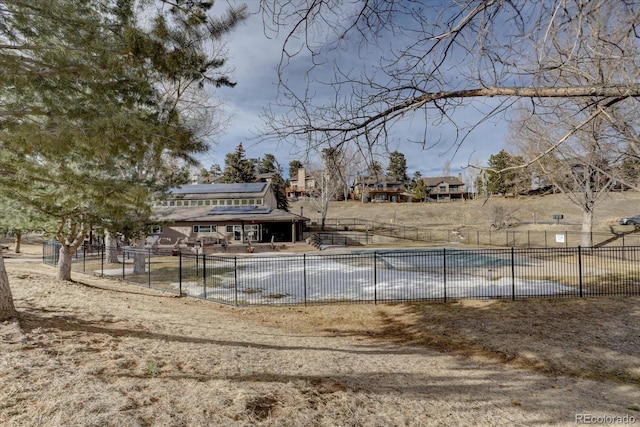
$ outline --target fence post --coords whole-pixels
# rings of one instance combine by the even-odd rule
[[[306,253],[303,253],[303,284],[304,288],[303,290],[304,306],[308,305],[307,304],[307,279],[306,258]]]
[[[206,286],[206,255],[203,251],[202,258],[202,267],[203,287],[203,295],[205,300],[207,299]]]
[[[444,297],[444,302],[446,305],[447,299],[447,289],[446,284],[447,280],[447,276],[446,271],[447,273],[446,264],[446,248],[443,248],[443,277]]]
[[[179,251],[179,267],[178,271],[179,277],[179,295],[182,296],[182,251]]]
[[[106,250],[106,245],[104,244],[102,245],[101,246],[101,270],[100,268],[101,273],[100,277],[104,277],[104,262]]]
[[[578,246],[578,261],[579,289],[579,297],[582,298],[583,296],[583,284],[582,263],[582,255],[581,246]]]
[[[377,305],[377,253],[378,252],[374,251],[373,256],[373,261],[374,281],[374,305]]]
[[[85,245],[83,243],[83,271],[82,269],[83,274],[86,274],[86,250],[87,250]]]
[[[150,248],[148,251],[148,287],[151,288],[151,259],[152,251]]]
[[[122,279],[125,280],[125,273],[126,255],[126,250],[127,249],[123,248],[122,257]]]
[[[512,301],[515,301],[515,272],[514,251],[515,251],[513,246],[511,249],[511,269],[512,289]]]
[[[234,257],[234,286],[235,292],[234,303],[236,307],[238,304],[238,286],[237,267],[237,257]]]

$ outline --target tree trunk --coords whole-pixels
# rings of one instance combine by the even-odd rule
[[[14,251],[16,254],[21,252],[21,245],[22,235],[21,233],[17,232],[15,236],[15,244]]]
[[[138,275],[140,275],[145,274],[146,270],[145,271],[146,261],[145,263],[146,258],[144,252],[143,254],[141,249],[140,251],[142,252],[137,252],[137,250],[134,254],[133,273],[133,274]]]
[[[62,245],[59,252],[58,270],[57,277],[60,280],[71,281],[71,276],[72,258],[75,251],[70,245]]]
[[[110,232],[105,232],[105,259],[107,263],[119,263],[118,257],[118,253],[116,239],[115,240]]]
[[[138,238],[134,240],[133,245],[137,249],[133,255],[133,274],[140,275],[145,274],[145,257],[144,248],[145,238]]]
[[[17,314],[13,301],[11,290],[9,284],[9,280],[6,271],[3,256],[0,250],[0,321],[2,321],[15,317]]]
[[[587,210],[583,212],[582,228],[581,241],[581,246],[585,248],[589,248],[593,246],[592,234],[593,218],[593,210]]]

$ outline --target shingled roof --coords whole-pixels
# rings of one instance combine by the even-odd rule
[[[465,185],[458,177],[450,176],[446,176],[444,177],[426,177],[422,178],[426,185],[432,187],[437,186],[442,183],[445,183],[449,185]]]

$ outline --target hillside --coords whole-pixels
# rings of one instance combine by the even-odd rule
[[[440,203],[365,203],[349,201],[331,203],[327,217],[331,219],[359,218],[382,222],[416,226],[456,229],[467,228],[488,230],[493,222],[503,216],[509,216],[510,229],[531,229],[560,228],[570,230],[580,230],[583,215],[576,205],[572,204],[564,194],[554,194],[542,196],[530,196],[513,198],[493,197],[485,199]],[[640,192],[611,193],[596,206],[593,231],[609,231],[610,226],[619,227],[618,222],[620,217],[640,213]],[[303,214],[314,222],[320,223],[320,214],[316,205],[312,202],[297,201],[290,205],[291,212]],[[552,216],[558,213],[565,217],[557,225]]]

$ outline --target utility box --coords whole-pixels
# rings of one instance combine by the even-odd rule
[[[562,218],[563,220],[563,214],[553,214],[552,216],[554,220],[555,218],[557,225]]]

